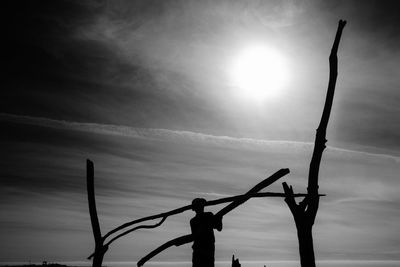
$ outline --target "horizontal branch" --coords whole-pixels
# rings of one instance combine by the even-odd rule
[[[272,184],[276,181],[290,172],[289,169],[281,169],[266,179],[256,185],[252,188],[245,194],[237,198],[225,207],[219,211],[216,215],[222,217],[229,212],[245,202],[251,198],[252,198],[252,195],[257,193],[266,187]]]
[[[221,218],[228,213],[251,198],[255,194],[266,187],[267,187],[276,181],[290,172],[289,169],[281,169],[275,173],[257,184],[246,193],[237,197],[229,204],[216,213],[215,216],[220,216]],[[174,245],[177,246],[192,242],[194,239],[191,234],[176,238],[165,243],[142,258],[137,264],[137,266],[141,266],[150,259],[164,250]]]
[[[146,221],[153,220],[161,218],[164,218],[181,213],[188,210],[192,209],[192,205],[188,205],[166,212],[158,214],[145,217],[132,221],[128,222],[117,227],[109,232],[103,236],[103,241],[108,237],[113,234],[123,229],[136,224]],[[225,203],[234,201],[244,197],[244,195],[238,195],[234,196],[228,197],[207,201],[205,206],[211,206]],[[272,197],[285,197],[285,193],[267,192],[263,192],[259,193],[251,194],[251,198]],[[293,197],[304,197],[308,194],[299,193],[301,194],[294,194]],[[324,196],[323,194],[319,196]]]

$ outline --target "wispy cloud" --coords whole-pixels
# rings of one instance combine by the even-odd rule
[[[307,142],[292,141],[286,140],[267,140],[247,138],[241,138],[226,136],[218,136],[188,131],[180,131],[164,129],[148,128],[141,128],[119,125],[92,123],[74,122],[62,120],[58,120],[40,117],[35,117],[2,113],[0,113],[0,120],[16,123],[34,125],[60,129],[89,132],[102,134],[126,136],[126,137],[141,138],[164,140],[179,142],[198,142],[213,145],[231,145],[237,147],[243,146],[250,148],[265,149],[280,148],[284,147],[288,149],[301,149],[308,151],[313,148],[313,143]],[[389,154],[375,153],[360,151],[329,146],[326,148],[330,151],[341,154],[344,156],[351,154],[358,154],[366,157],[387,159],[399,163],[400,157],[394,156]]]

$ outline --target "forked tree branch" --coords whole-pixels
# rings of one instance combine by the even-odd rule
[[[326,97],[324,107],[319,125],[316,132],[314,148],[309,168],[307,195],[301,203],[297,204],[294,198],[293,188],[285,183],[283,183],[283,188],[286,195],[285,201],[293,215],[296,225],[299,244],[299,249],[301,265],[303,267],[315,267],[315,258],[313,245],[312,228],[314,224],[319,205],[318,185],[318,181],[320,165],[323,152],[326,147],[326,135],[327,127],[331,111],[334,95],[338,71],[337,54],[339,44],[343,29],[346,25],[346,21],[340,20],[338,26],[335,38],[329,58],[329,79]]]

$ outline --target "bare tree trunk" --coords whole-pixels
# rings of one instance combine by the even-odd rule
[[[346,21],[339,20],[338,27],[335,38],[329,58],[329,63],[330,69],[327,93],[324,107],[320,123],[317,129],[314,146],[314,149],[309,170],[307,194],[303,201],[297,204],[295,200],[292,186],[289,187],[286,183],[283,183],[283,187],[286,195],[285,201],[293,215],[296,225],[299,244],[299,249],[301,265],[303,267],[315,267],[315,258],[313,244],[312,228],[315,220],[319,205],[318,184],[318,180],[320,164],[323,152],[325,148],[326,138],[326,131],[330,115],[334,94],[337,76],[337,52],[343,29],[346,23]]]
[[[297,231],[298,233],[299,247],[301,266],[314,267],[315,265],[315,259],[313,246],[312,227],[304,227],[300,229],[302,230],[301,231]]]
[[[96,205],[95,201],[94,180],[94,167],[93,162],[88,159],[87,162],[87,188],[88,198],[89,210],[91,222],[95,243],[95,251],[93,257],[92,267],[101,267],[102,265],[104,255],[107,250],[107,246],[103,246],[103,240],[101,234],[100,227],[98,219]]]

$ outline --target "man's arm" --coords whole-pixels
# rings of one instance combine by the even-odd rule
[[[193,237],[197,237],[199,235],[197,230],[196,227],[194,227],[193,217],[190,221],[190,223],[191,233]]]

